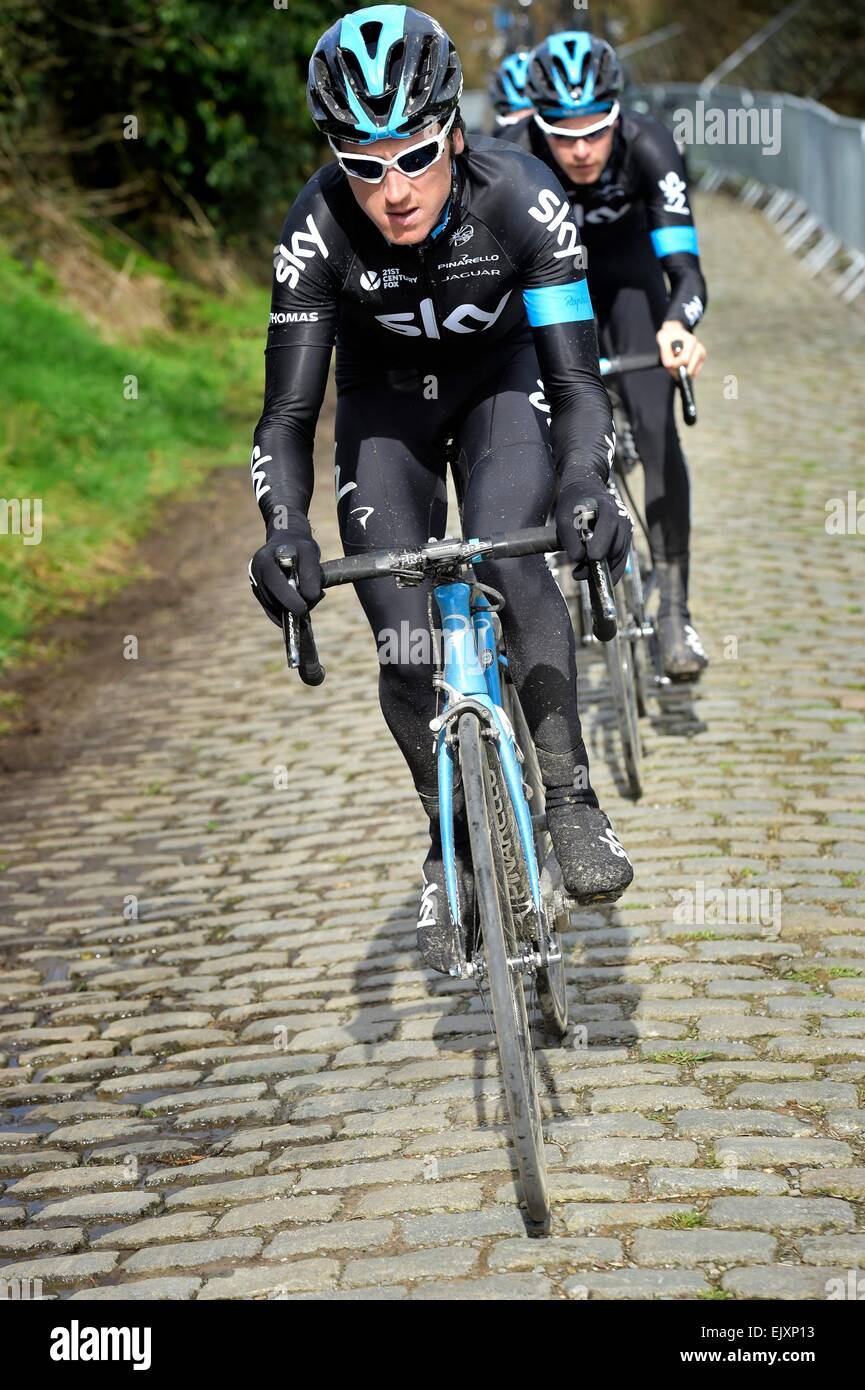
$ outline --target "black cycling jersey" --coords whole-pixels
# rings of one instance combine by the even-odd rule
[[[554,158],[545,135],[532,116],[497,132],[499,142],[513,142],[542,160],[563,183],[585,246],[590,284],[596,272],[599,278],[616,279],[616,266],[629,256],[632,248],[648,240],[670,282],[670,293],[665,318],[679,321],[693,330],[705,311],[707,296],[699,261],[697,235],[689,205],[685,168],[671,132],[653,117],[624,111],[615,132],[610,159],[594,185],[573,184]]]
[[[589,479],[607,481],[612,454],[610,405],[598,371],[596,327],[580,253],[580,237],[560,182],[533,157],[505,142],[479,137],[453,161],[452,193],[432,234],[419,247],[390,244],[356,202],[347,178],[335,163],[318,170],[295,200],[275,249],[272,303],[267,344],[264,410],[255,432],[251,469],[256,498],[267,522],[279,506],[307,511],[313,487],[312,443],[335,342],[338,392],[415,373],[419,384],[440,372],[476,374],[488,356],[533,342],[551,411],[550,443],[561,487]]]

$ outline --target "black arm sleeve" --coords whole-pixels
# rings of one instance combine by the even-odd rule
[[[584,249],[564,190],[550,171],[531,155],[518,155],[523,172],[518,194],[508,198],[510,227],[508,244],[516,248],[515,261],[551,415],[551,444],[561,492],[575,483],[584,490],[587,480],[607,484],[613,450],[613,429],[609,399],[599,373],[597,336],[584,265]]]
[[[707,302],[707,292],[699,261],[697,234],[689,204],[689,195],[684,164],[671,133],[658,120],[646,123],[632,147],[631,156],[635,162],[635,174],[645,202],[653,247],[669,280],[670,300],[665,318],[695,327],[704,313]]]
[[[285,511],[307,515],[313,489],[313,450],[315,431],[326,385],[330,358],[336,334],[340,291],[345,265],[344,238],[333,220],[320,190],[318,173],[300,194],[285,222],[279,243],[275,249],[270,322],[265,353],[265,388],[263,412],[255,430],[250,469],[255,496],[268,527],[275,522],[284,527]]]

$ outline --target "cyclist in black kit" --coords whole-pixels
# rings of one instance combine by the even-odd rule
[[[708,662],[688,608],[690,493],[688,473],[675,425],[673,377],[681,364],[696,376],[706,351],[692,332],[704,312],[707,299],[682,158],[668,129],[652,117],[619,110],[623,74],[611,45],[581,31],[554,34],[534,50],[528,69],[527,88],[534,114],[495,133],[540,158],[560,178],[586,248],[586,268],[603,350],[611,355],[650,352],[659,346],[664,369],[626,375],[621,386],[645,472],[647,521],[660,594],[658,629],[664,670],[674,680],[696,680]],[[684,345],[678,354],[672,348],[677,340]]]
[[[564,191],[541,163],[514,147],[482,137],[468,149],[460,121],[461,65],[452,44],[435,19],[403,6],[380,5],[348,15],[322,35],[310,62],[308,101],[313,120],[329,140],[337,159],[317,172],[299,194],[285,222],[275,256],[263,413],[255,431],[250,473],[268,535],[249,566],[255,594],[274,622],[288,610],[300,616],[321,599],[320,556],[307,516],[313,485],[313,439],[335,342],[337,389],[335,491],[344,552],[417,544],[446,533],[445,441],[454,437],[467,536],[544,524],[554,500],[560,536],[576,566],[585,563],[586,549],[574,524],[574,505],[589,495],[600,503],[588,555],[608,558],[615,577],[624,567],[632,528],[605,487],[614,445],[609,403],[599,375],[595,329],[584,273],[573,261],[580,238],[567,218],[552,229],[548,199],[564,204]],[[574,640],[567,609],[542,556],[483,563],[478,577],[504,592],[509,659],[535,741],[546,787],[549,828],[566,887],[579,901],[610,901],[621,895],[634,873],[591,787],[577,709]],[[379,648],[381,706],[430,819],[431,846],[425,862],[418,939],[427,963],[446,972],[450,964],[448,912],[439,835],[436,769],[429,721],[436,711],[431,666],[404,642],[394,661],[390,633],[427,633],[427,585],[400,589],[393,578],[359,583],[356,589]],[[467,825],[457,797],[457,867],[461,891],[470,903],[472,890]],[[273,553],[286,542],[295,550],[299,581],[290,586]],[[552,429],[534,398],[541,372],[552,411]]]
[[[531,52],[527,49],[520,49],[506,56],[492,74],[489,85],[489,97],[494,110],[496,128],[500,130],[532,114],[532,104],[527,94],[526,87]]]

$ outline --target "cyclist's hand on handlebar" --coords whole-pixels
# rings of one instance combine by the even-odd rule
[[[656,336],[661,356],[662,365],[668,369],[677,381],[679,367],[685,366],[689,376],[694,377],[698,374],[707,355],[706,347],[681,323],[675,320],[668,320],[663,323]],[[681,350],[675,353],[673,343],[681,345]]]
[[[249,565],[249,574],[254,594],[271,620],[279,626],[283,626],[283,612],[288,611],[298,618],[304,617],[322,598],[320,550],[304,517],[305,528],[300,524],[283,529],[269,527],[266,543],[255,553]],[[276,551],[284,546],[295,559],[296,586],[289,582],[289,578],[277,560]]]
[[[617,582],[625,567],[633,533],[633,523],[627,510],[617,497],[598,481],[579,489],[570,487],[559,498],[556,508],[556,524],[560,540],[575,566],[575,578],[586,579],[586,558],[608,561],[613,583]],[[585,542],[574,513],[590,496],[596,502],[598,513],[590,538]]]

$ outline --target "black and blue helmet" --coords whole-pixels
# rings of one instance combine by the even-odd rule
[[[529,66],[527,88],[530,101],[540,116],[561,118],[609,110],[621,92],[623,84],[622,70],[615,52],[610,44],[583,31],[567,31],[551,35],[534,50]]]
[[[519,50],[505,57],[494,72],[489,82],[489,94],[496,115],[508,115],[514,112],[524,110],[532,105],[526,91],[529,62],[532,56],[530,50]]]
[[[313,121],[324,135],[361,144],[384,138],[407,138],[434,122],[446,119],[457,107],[462,89],[462,67],[452,41],[435,18],[405,5],[383,4],[366,7],[342,18],[321,36],[311,56],[306,98]]]

